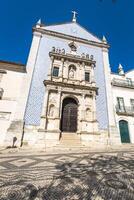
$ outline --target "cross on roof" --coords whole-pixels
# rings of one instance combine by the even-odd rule
[[[72,11],[73,15],[72,21],[75,22],[76,22],[76,18],[77,20],[76,16],[78,13],[76,11]]]

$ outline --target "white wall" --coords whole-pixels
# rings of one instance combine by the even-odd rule
[[[119,134],[120,134],[119,129],[119,121],[122,120],[126,120],[128,123],[129,128],[130,142],[133,143],[134,143],[134,116],[130,116],[120,115],[116,113],[116,111],[115,107],[117,104],[117,97],[122,97],[124,98],[124,102],[125,106],[131,107],[129,106],[131,106],[130,101],[130,99],[134,99],[134,89],[130,88],[121,87],[113,86],[112,85],[113,97],[113,103],[115,116],[118,129]],[[134,70],[130,72],[125,74],[125,76],[120,76],[116,74],[112,74],[111,76],[111,80],[113,80],[113,78],[121,79],[122,80],[126,80],[126,78],[132,78],[132,81],[134,81]]]
[[[4,91],[2,99],[0,101],[0,138],[0,145],[4,145],[3,144],[6,134],[8,128],[9,128],[11,121],[13,121],[15,117],[15,113],[17,108],[18,102],[21,97],[21,87],[23,83],[23,79],[25,75],[25,73],[23,73],[12,71],[7,70],[6,72],[8,73],[4,74],[3,75],[0,83],[0,87],[3,88]]]

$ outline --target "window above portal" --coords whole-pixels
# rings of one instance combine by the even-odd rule
[[[85,81],[90,82],[90,73],[89,72],[85,72]]]
[[[58,77],[59,75],[59,68],[57,67],[53,67],[53,76]]]

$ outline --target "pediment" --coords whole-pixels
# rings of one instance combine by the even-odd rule
[[[77,23],[71,22],[69,23],[55,25],[45,26],[44,25],[43,29],[52,31],[68,35],[84,39],[91,41],[102,43],[102,40],[98,38],[91,33],[87,31],[87,30]]]

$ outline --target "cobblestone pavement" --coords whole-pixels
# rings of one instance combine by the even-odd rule
[[[16,155],[7,155],[1,156],[0,161],[0,200],[79,200],[125,200],[134,200],[134,152],[128,152],[126,153],[120,152],[118,153],[79,153],[57,154],[59,155],[50,154],[44,155],[46,154],[35,155],[34,153],[30,155]]]

